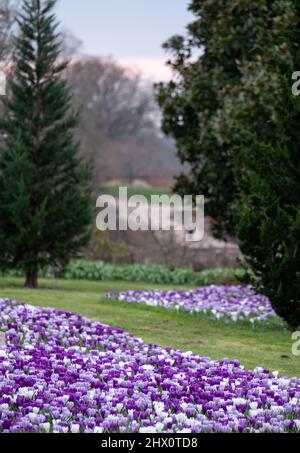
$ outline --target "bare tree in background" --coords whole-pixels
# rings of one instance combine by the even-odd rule
[[[84,109],[83,114],[83,121],[88,123],[90,127],[96,127],[102,129],[110,140],[118,141],[127,137],[139,134],[143,131],[154,127],[154,123],[153,115],[158,111],[154,99],[152,87],[146,86],[139,74],[133,73],[111,60],[105,60],[94,58],[90,58],[78,61],[70,65],[67,76],[77,103],[83,105]]]
[[[119,180],[130,182],[135,179],[146,179],[150,177],[161,177],[165,175],[171,179],[178,172],[180,168],[175,156],[174,145],[161,134],[159,126],[160,115],[155,99],[152,85],[145,82],[139,74],[132,72],[110,59],[85,58],[74,62],[70,65],[66,75],[72,90],[75,108],[81,108],[82,113],[81,122],[78,132],[78,137],[82,144],[82,155],[89,158],[93,158],[95,162],[95,183],[96,187],[109,180]]]
[[[15,29],[16,21],[17,10],[19,1],[15,0],[0,0],[0,60],[2,64],[10,60],[13,50],[14,46],[13,39],[13,34]]]
[[[93,159],[95,166],[95,185],[96,189],[105,182],[118,179],[129,183],[135,179],[147,180],[149,177],[153,180],[163,178],[167,175],[168,180],[167,185],[171,184],[172,177],[179,172],[179,165],[176,159],[174,145],[160,134],[159,119],[160,114],[155,99],[152,85],[145,82],[139,74],[131,71],[111,59],[89,58],[80,56],[81,42],[70,30],[62,30],[62,57],[72,61],[66,74],[73,96],[74,107],[82,110],[81,121],[76,133],[78,139],[81,143],[81,155],[88,159]],[[14,47],[14,35],[18,35],[18,28],[16,19],[20,0],[0,0],[0,69],[5,70],[9,79],[13,74],[10,63]],[[0,103],[0,116],[2,111],[2,107]]]
[[[61,56],[64,58],[69,60],[69,59],[73,58],[78,55],[80,50],[82,46],[82,41],[75,35],[70,30],[64,29],[61,31],[62,41],[62,49]]]

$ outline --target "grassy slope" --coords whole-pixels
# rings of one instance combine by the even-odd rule
[[[246,368],[251,369],[260,366],[273,370],[278,370],[282,374],[292,376],[300,376],[300,358],[291,355],[291,334],[278,327],[253,327],[240,324],[225,324],[220,321],[210,321],[200,316],[187,314],[156,308],[150,308],[135,304],[130,305],[125,303],[107,300],[103,297],[107,291],[119,291],[133,289],[151,289],[151,285],[144,284],[117,282],[59,281],[41,280],[40,289],[35,291],[22,289],[22,280],[15,278],[1,278],[0,283],[0,297],[14,298],[37,306],[47,306],[69,311],[73,311],[106,324],[119,327],[141,338],[146,342],[159,344],[164,347],[168,346],[190,351],[217,359],[226,357],[239,359]]]

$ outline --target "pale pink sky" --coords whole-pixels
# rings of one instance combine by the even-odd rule
[[[170,71],[165,65],[168,56],[161,46],[166,40],[175,34],[184,33],[186,25],[192,20],[192,16],[187,10],[190,0],[65,0],[59,0],[57,10],[59,19],[64,27],[73,32],[83,43],[82,52],[89,55],[104,57],[110,56],[124,64],[140,70],[143,74],[156,80],[167,80],[170,76]]]

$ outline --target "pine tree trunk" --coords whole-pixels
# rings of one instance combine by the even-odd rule
[[[26,277],[25,288],[32,289],[36,289],[38,286],[38,272],[36,268],[31,268],[27,270],[26,271]]]

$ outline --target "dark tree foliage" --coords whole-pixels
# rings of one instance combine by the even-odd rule
[[[290,90],[286,94],[286,102],[281,105],[281,114],[282,122],[277,131],[278,138],[276,146],[258,141],[256,136],[249,137],[248,145],[241,148],[236,156],[236,178],[240,193],[236,206],[237,232],[240,242],[241,251],[245,254],[248,263],[256,273],[258,290],[268,296],[276,312],[292,326],[296,328],[300,326],[300,136],[299,132],[300,122],[300,99],[293,99]]]
[[[253,1],[193,0],[189,8],[196,16],[195,22],[189,25],[187,37],[174,37],[164,46],[175,55],[170,63],[176,77],[168,84],[159,86],[158,99],[163,111],[163,129],[176,139],[181,160],[190,165],[190,172],[178,181],[178,190],[188,191],[193,190],[207,197],[207,211],[215,221],[215,233],[220,236],[235,232],[239,240],[241,249],[248,263],[255,272],[255,283],[259,291],[267,295],[278,314],[294,327],[300,326],[300,137],[299,133],[300,117],[299,100],[291,96],[292,73],[300,69],[300,3],[294,0]]]
[[[216,236],[226,238],[228,234],[234,235],[234,222],[231,208],[236,192],[231,151],[233,147],[243,142],[241,122],[254,133],[260,133],[264,124],[264,138],[272,137],[274,125],[272,120],[273,106],[277,101],[276,97],[270,95],[267,104],[261,92],[268,83],[269,92],[276,88],[276,74],[279,70],[283,59],[289,56],[285,46],[285,30],[292,25],[293,13],[289,0],[258,0],[254,1],[230,0],[192,0],[188,9],[195,15],[195,21],[188,25],[186,37],[174,36],[164,46],[173,56],[169,63],[174,73],[174,78],[170,83],[158,85],[157,98],[163,113],[163,130],[175,139],[181,161],[189,166],[185,178],[181,177],[177,180],[176,190],[183,194],[192,189],[195,194],[204,194],[207,200],[206,211],[214,220],[214,232]],[[273,59],[268,55],[271,51],[277,54],[277,59]],[[265,66],[272,69],[266,73]]]
[[[18,22],[20,31],[16,46],[13,78],[10,85],[10,96],[5,101],[5,115],[1,122],[1,128],[3,143],[0,154],[0,264],[2,268],[21,268],[26,272],[26,287],[37,287],[38,270],[47,265],[63,266],[72,257],[88,242],[92,211],[89,184],[91,177],[90,170],[77,159],[78,146],[73,137],[73,130],[79,118],[70,111],[71,100],[66,83],[61,76],[67,64],[60,59],[61,41],[53,11],[55,0],[24,0]]]
[[[300,137],[299,133],[300,121],[300,98],[292,95],[292,73],[300,67],[300,6],[297,1],[287,2],[290,20],[283,36],[285,43],[278,48],[270,47],[264,50],[268,58],[260,67],[265,73],[264,80],[261,84],[259,102],[270,109],[269,124],[261,123],[261,129],[254,133],[246,122],[240,122],[240,128],[244,136],[243,142],[232,154],[235,165],[234,175],[239,195],[235,205],[236,230],[241,249],[257,277],[255,281],[259,291],[267,295],[277,313],[293,327],[300,327]],[[248,111],[254,94],[252,89],[252,96],[244,98],[244,105],[248,105],[244,112]],[[277,70],[274,72],[274,63],[277,62]],[[265,133],[272,128],[271,136]]]

